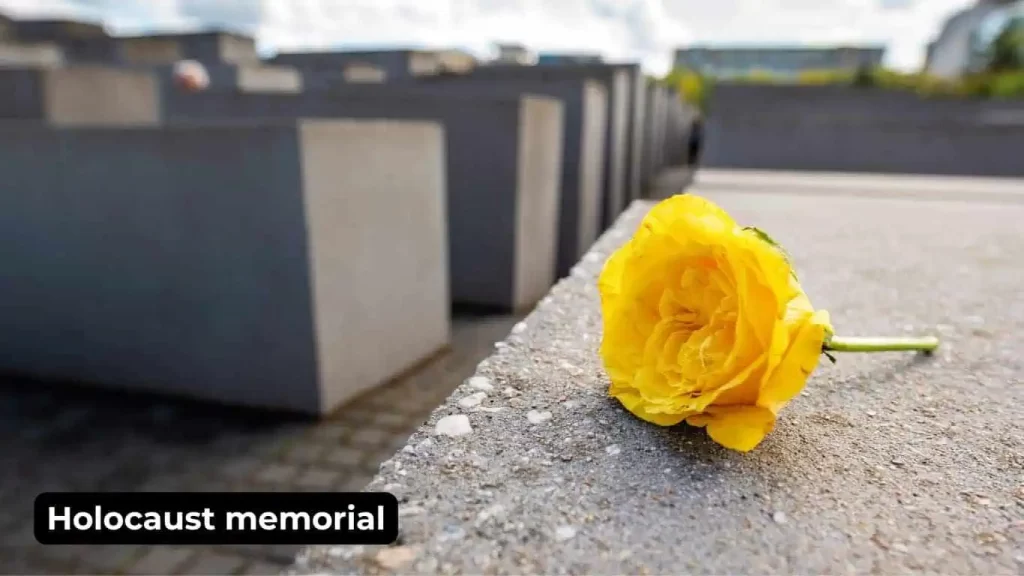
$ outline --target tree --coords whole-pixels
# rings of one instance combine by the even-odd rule
[[[988,71],[996,73],[1024,71],[1024,18],[1017,17],[1006,24],[991,45],[988,64]]]

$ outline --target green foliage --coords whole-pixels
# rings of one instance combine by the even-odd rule
[[[868,66],[859,66],[855,72],[851,80],[851,85],[858,87],[865,88],[874,86],[874,71],[872,67]]]
[[[991,80],[987,87],[988,89],[988,96],[1001,99],[1024,98],[1024,71],[1019,71],[1015,72],[1008,72],[996,75]]]
[[[968,74],[956,79],[941,78],[922,73],[906,73],[882,68],[862,67],[855,70],[810,70],[800,73],[796,78],[780,76],[766,70],[754,70],[742,77],[730,78],[730,82],[757,84],[794,84],[810,86],[854,86],[860,88],[911,92],[923,97],[942,98],[987,98],[1024,99],[1024,20],[1018,19],[1004,29],[992,46],[987,69],[983,72]],[[713,85],[712,79],[692,70],[677,67],[659,82],[677,89],[684,101],[704,111],[708,105]]]
[[[677,89],[683,101],[703,111],[706,107],[711,87],[710,81],[698,73],[687,69],[678,68],[671,71],[662,81],[666,85]]]
[[[1024,20],[1018,19],[1007,24],[992,43],[988,56],[987,71],[994,74],[1005,73],[1015,73],[1024,71]]]
[[[823,70],[807,70],[802,72],[798,75],[797,82],[802,85],[840,85],[854,83],[855,75],[849,71],[839,70],[821,69]]]
[[[817,70],[807,71],[799,75],[795,81],[763,73],[750,74],[735,81],[742,83],[767,84],[781,84],[785,83],[812,86],[841,85],[863,88],[912,92],[923,97],[944,98],[1024,98],[1024,68],[999,72],[988,72],[966,75],[958,79],[945,79],[922,73],[906,73],[880,68],[862,68],[855,71]]]
[[[779,83],[781,79],[770,71],[769,70],[755,69],[750,71],[744,76],[735,79],[740,82],[745,82],[757,84],[770,84]]]

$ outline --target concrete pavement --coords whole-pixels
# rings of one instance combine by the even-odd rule
[[[367,489],[393,491],[402,501],[401,545],[392,548],[314,547],[301,552],[293,573],[587,573],[591,574],[738,573],[876,573],[1021,574],[1024,564],[1024,300],[1020,297],[1024,268],[1024,204],[991,200],[1016,197],[1023,182],[893,180],[827,188],[820,179],[774,186],[756,178],[726,186],[708,183],[705,175],[693,189],[726,207],[739,222],[766,230],[790,251],[804,286],[816,306],[830,310],[836,330],[844,335],[938,334],[944,342],[931,359],[907,354],[841,355],[836,366],[825,361],[813,375],[804,394],[784,410],[776,429],[756,451],[746,455],[729,452],[709,441],[704,432],[683,426],[665,430],[639,421],[606,396],[607,381],[597,356],[601,327],[595,279],[605,258],[631,234],[650,204],[636,203],[591,251],[571,277],[561,283],[477,371],[478,379],[466,381],[381,469]],[[438,421],[452,415],[466,415],[473,431],[457,438],[435,433]],[[487,397],[476,407],[458,401],[482,391]]]

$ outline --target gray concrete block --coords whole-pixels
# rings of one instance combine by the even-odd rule
[[[666,119],[666,101],[664,89],[657,84],[652,82],[646,87],[646,106],[647,110],[645,126],[644,165],[643,173],[644,177],[643,184],[644,190],[650,187],[663,167],[663,132]]]
[[[304,89],[303,76],[297,69],[284,66],[270,66],[259,64],[232,64],[214,63],[204,65],[209,79],[208,91],[218,92],[269,93],[298,93]],[[174,83],[174,64],[162,64],[151,66],[134,66],[130,68],[153,73],[159,81],[161,93],[167,95],[177,90]]]
[[[558,217],[558,192],[561,176],[563,106],[557,100],[540,97],[429,94],[409,92],[386,86],[363,86],[359,94],[304,93],[297,95],[254,94],[197,94],[170,99],[166,113],[169,122],[194,122],[220,119],[291,118],[310,117],[420,119],[438,121],[444,124],[447,139],[449,232],[452,299],[455,303],[507,309],[526,309],[540,299],[554,280]]]
[[[350,65],[368,65],[382,70],[389,81],[410,77],[410,51],[396,50],[394,51],[366,52],[306,52],[280,53],[267,60],[272,64],[292,67],[302,70],[304,74],[319,75],[322,80],[318,85],[325,89],[341,78],[345,68]]]
[[[683,102],[681,96],[677,90],[670,88],[667,92],[667,101],[664,150],[663,156],[666,167],[678,166],[685,163],[687,137],[689,133],[689,126],[693,120],[693,110]]]
[[[0,170],[5,176],[5,194],[0,197],[0,255],[5,271],[0,280],[0,369],[10,372],[320,414],[403,371],[447,345],[449,332],[443,129],[432,123],[353,121],[295,121],[258,124],[125,129],[49,129],[37,126],[8,126],[0,129]]]
[[[631,113],[630,117],[629,132],[630,143],[628,149],[629,153],[626,178],[627,186],[625,194],[627,206],[642,196],[643,186],[643,157],[646,152],[644,148],[645,141],[644,137],[647,109],[647,102],[646,93],[647,79],[641,68],[637,67],[631,70],[630,76],[631,82],[630,87],[631,91],[629,109]]]
[[[240,64],[257,65],[260,60],[256,50],[255,41],[252,37],[219,31],[193,33],[149,35],[133,37],[121,37],[112,39],[119,63],[131,65],[148,65],[171,64],[182,59],[197,60],[205,63]]]
[[[420,78],[432,76],[445,72],[463,72],[475,67],[475,59],[469,54],[455,50],[400,50],[308,52],[279,53],[267,61],[273,64],[293,67],[302,71],[305,84],[312,89],[326,89],[340,82],[353,82],[353,76],[364,77],[374,69],[373,77],[381,76],[388,82],[410,82]]]
[[[12,22],[12,33],[10,38],[21,43],[30,44],[46,43],[58,46],[62,52],[64,60],[70,63],[109,63],[114,61],[114,45],[102,23],[76,20],[45,19],[43,20],[19,20]]]
[[[52,68],[63,66],[65,62],[63,50],[55,43],[33,43],[29,44],[10,42],[0,42],[0,69],[7,68]]]
[[[563,278],[596,240],[601,229],[603,201],[605,139],[607,119],[607,93],[600,83],[585,78],[553,79],[477,79],[472,76],[441,77],[433,81],[418,84],[408,90],[439,94],[515,94],[522,95],[537,94],[559,99],[564,106],[564,120],[559,219],[559,234],[556,276]],[[348,94],[359,93],[358,88],[346,87],[335,91]]]
[[[75,126],[108,125],[130,126],[159,125],[161,113],[159,83],[150,73],[105,67],[83,66],[79,67],[44,69],[16,69],[0,70],[0,119],[41,121],[53,126]]]
[[[498,65],[482,66],[475,69],[470,76],[482,79],[509,79],[524,78],[545,79],[588,78],[602,83],[609,94],[606,133],[606,152],[604,178],[604,204],[602,216],[603,227],[610,225],[625,206],[629,151],[630,92],[630,74],[635,65],[585,64],[579,65],[540,66]]]

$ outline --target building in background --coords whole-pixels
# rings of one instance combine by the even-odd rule
[[[978,71],[983,69],[990,63],[996,42],[1003,33],[1009,31],[1024,31],[1024,0],[1018,0],[992,12],[983,19],[972,39],[972,48],[969,71]],[[1024,45],[1018,44],[1016,61],[1020,62],[1024,61]]]
[[[746,46],[742,47],[694,47],[676,50],[675,66],[692,70],[714,78],[725,78],[746,76],[752,73],[765,73],[777,77],[797,77],[801,72],[827,70],[856,70],[863,67],[876,67],[881,65],[885,51],[884,47],[869,46],[807,47]]]
[[[1021,1],[1005,0],[979,0],[974,5],[955,14],[946,21],[936,39],[929,45],[925,67],[925,73],[944,78],[954,78],[983,66],[984,54],[984,35],[993,25],[992,17],[999,18],[1013,7],[1022,5]]]
[[[543,53],[537,57],[537,65],[549,65],[586,64],[595,64],[603,62],[603,58],[598,54],[571,54]]]

